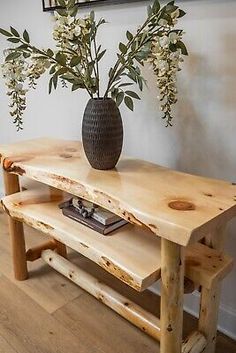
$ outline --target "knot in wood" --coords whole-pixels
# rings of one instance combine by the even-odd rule
[[[188,211],[195,210],[196,208],[194,204],[190,202],[178,200],[174,201],[171,201],[168,205],[170,208],[175,210],[182,211]]]

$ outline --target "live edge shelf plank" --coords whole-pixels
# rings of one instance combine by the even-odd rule
[[[130,224],[116,231],[110,236],[104,236],[78,223],[63,216],[57,205],[61,200],[62,195],[54,194],[46,187],[36,189],[28,190],[5,197],[2,201],[3,207],[10,216],[17,220],[25,223],[51,236],[82,254],[125,283],[138,291],[144,290],[160,278],[161,270],[161,258],[160,239],[152,234],[148,229],[136,226]],[[232,262],[231,258],[205,246],[199,243],[190,246],[185,249],[186,263],[186,268],[185,272],[186,276],[197,284],[209,288],[218,280],[223,278],[228,273],[232,267]],[[69,198],[65,194],[63,198]]]
[[[115,170],[107,171],[98,171],[91,168],[85,158],[81,143],[77,142],[43,138],[9,145],[0,145],[1,163],[5,171],[25,176],[92,201],[108,209],[135,224],[140,225],[161,237],[184,246],[196,242],[236,215],[236,183],[209,179],[178,172],[143,161],[125,158],[121,160]]]

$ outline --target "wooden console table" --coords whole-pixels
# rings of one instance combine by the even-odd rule
[[[12,241],[13,262],[16,280],[24,280],[28,278],[27,262],[41,258],[51,266],[87,291],[145,332],[160,341],[160,353],[214,353],[221,282],[232,268],[232,259],[222,252],[225,239],[224,232],[227,222],[236,215],[236,183],[214,180],[182,173],[139,160],[129,159],[122,159],[115,170],[109,171],[98,171],[91,168],[84,157],[81,143],[49,139],[35,140],[0,146],[1,160],[4,175],[6,196],[2,199],[2,204],[9,217],[9,229]],[[66,246],[76,250],[137,291],[142,291],[160,279],[162,283],[161,298],[161,316],[160,320],[71,263],[66,258]],[[58,203],[64,198],[68,198],[68,193],[79,196],[100,205],[127,220],[130,224],[122,228],[109,237],[105,237],[63,216],[58,208]],[[183,316],[183,295],[196,289],[201,289],[201,301],[198,330],[183,340],[182,336]],[[51,240],[35,248],[26,250],[22,222],[49,235]],[[24,190],[20,188],[19,175],[41,182],[43,187]]]

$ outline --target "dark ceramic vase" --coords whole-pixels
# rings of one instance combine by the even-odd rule
[[[84,114],[82,126],[82,138],[84,150],[87,158],[90,164],[94,169],[105,170],[113,169],[116,165],[119,159],[122,150],[123,142],[123,126],[120,112],[116,104],[112,99],[108,98],[109,99],[90,99],[86,107]]]

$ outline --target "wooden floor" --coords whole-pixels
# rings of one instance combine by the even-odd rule
[[[0,353],[159,353],[159,344],[141,332],[88,294],[44,264],[40,260],[30,264],[30,279],[23,282],[16,282],[13,278],[9,247],[9,240],[6,223],[6,217],[0,212]],[[153,313],[158,314],[159,300],[155,295],[147,291],[140,296],[117,281],[112,280],[112,286],[142,305]],[[71,260],[102,279],[106,282],[111,282],[111,277],[84,258],[72,252],[70,256]],[[236,343],[219,333],[216,353],[236,353]],[[26,228],[27,244],[31,246],[45,240],[45,236],[31,229]],[[196,320],[186,313],[185,318],[185,333],[191,331],[196,325]]]

